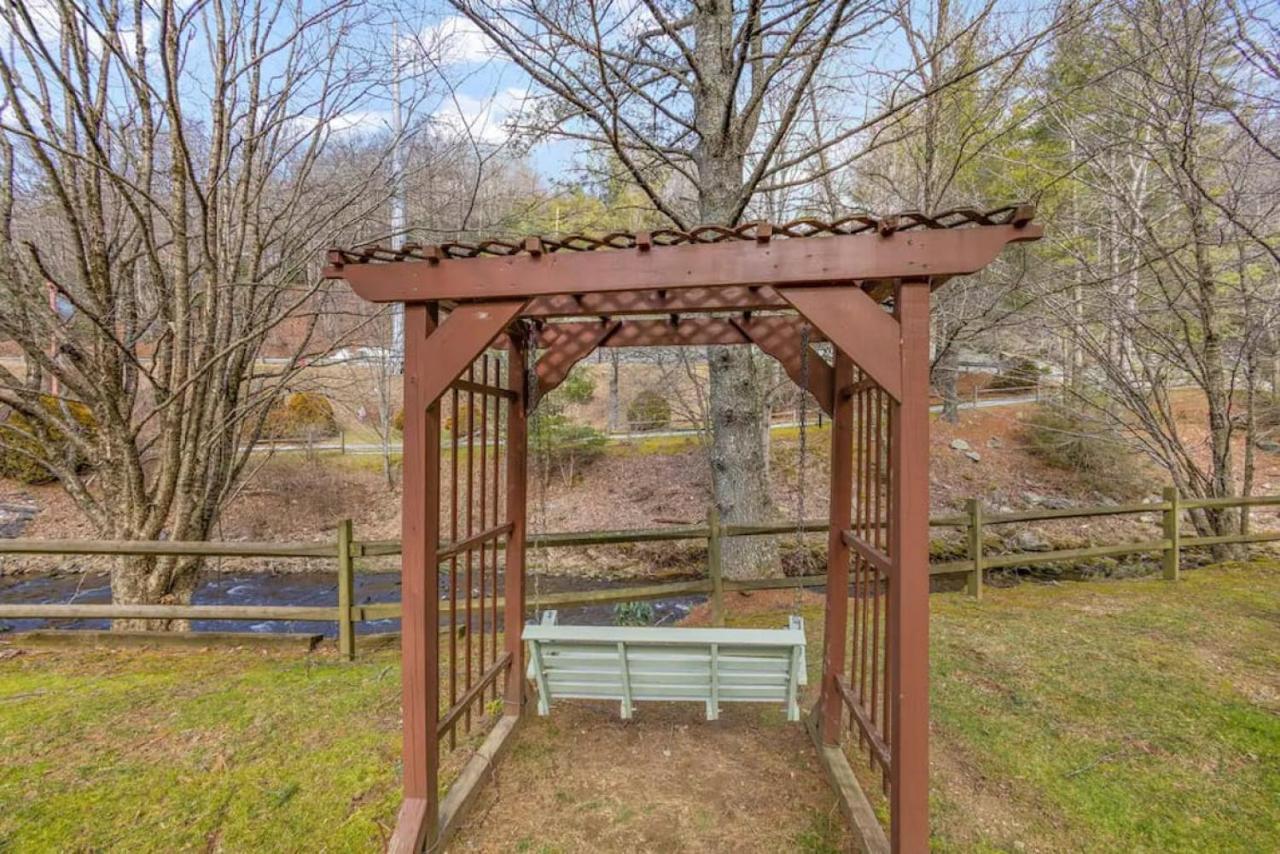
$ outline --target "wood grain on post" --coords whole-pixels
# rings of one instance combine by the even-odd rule
[[[1180,573],[1180,550],[1181,546],[1180,527],[1180,518],[1181,512],[1179,491],[1175,485],[1163,489],[1163,499],[1166,506],[1163,515],[1163,536],[1169,542],[1163,553],[1163,577],[1167,580],[1178,580]]]
[[[504,631],[506,652],[510,656],[504,695],[504,715],[520,715],[525,701],[524,646],[521,635],[526,604],[527,470],[527,383],[526,360],[530,355],[514,337],[508,350],[507,387],[514,395],[508,408],[506,443],[506,519],[510,529],[504,549],[504,603],[512,603],[504,611]]]
[[[708,511],[708,570],[712,588],[711,601],[712,625],[719,627],[725,626],[722,545],[722,532],[718,507],[713,504]]]
[[[844,674],[848,630],[850,553],[842,535],[852,521],[853,452],[854,411],[853,396],[849,393],[853,383],[854,366],[850,357],[841,350],[836,350],[834,362],[834,387],[830,453],[830,494],[827,569],[828,579],[825,614],[823,672],[821,688],[819,734],[824,744],[839,744],[843,706],[836,681]]]
[[[890,840],[894,851],[923,852],[929,848],[929,700],[928,689],[929,639],[929,548],[929,318],[930,286],[927,280],[908,280],[898,285],[895,309],[901,328],[901,362],[902,396],[892,420],[891,449],[892,514],[890,551],[896,567],[889,584],[889,689],[892,693],[889,730],[892,762],[890,770]]]
[[[440,415],[438,403],[423,393],[428,385],[446,386],[427,357],[427,340],[436,328],[436,307],[421,302],[405,305],[404,452],[403,463],[401,609],[402,639],[401,644],[403,743],[402,752],[404,796],[389,850],[401,854],[418,854],[435,835],[438,816],[438,734],[439,705],[438,634],[439,604],[436,581],[436,553],[440,546],[439,468],[440,458]]]
[[[977,599],[981,599],[984,584],[983,543],[983,526],[982,507],[979,499],[973,498],[966,501],[966,510],[970,521],[968,535],[969,556],[973,566],[973,570],[968,579],[966,590],[969,595]]]
[[[354,579],[352,553],[353,532],[351,519],[344,519],[339,521],[337,528],[338,600],[338,646],[340,655],[350,662],[355,656],[354,624],[352,618],[352,606],[354,598]]]

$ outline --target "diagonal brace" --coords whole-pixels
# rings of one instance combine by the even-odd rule
[[[822,332],[839,350],[850,358],[862,372],[868,375],[896,401],[902,401],[901,329],[897,320],[886,312],[856,285],[844,286],[784,288],[779,290],[783,297]]]
[[[565,324],[568,328],[561,330],[555,328],[560,324],[545,327],[554,331],[555,337],[548,343],[547,350],[536,362],[538,385],[535,402],[554,389],[566,379],[574,366],[591,353],[620,328],[621,321],[614,320],[593,324]]]
[[[811,345],[802,352],[803,340],[801,323],[781,324],[762,322],[757,319],[736,319],[731,321],[743,334],[763,351],[778,361],[793,381],[804,390],[812,394],[822,409],[830,416],[833,410],[834,391],[833,368]]]
[[[461,304],[455,307],[434,332],[427,337],[422,348],[421,365],[417,370],[423,384],[419,400],[427,406],[436,401],[463,372],[497,337],[524,307],[525,301],[511,301]]]

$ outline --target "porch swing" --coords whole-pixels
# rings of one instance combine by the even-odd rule
[[[623,720],[631,720],[638,702],[699,702],[705,704],[707,721],[719,720],[721,703],[764,703],[783,707],[789,723],[801,720],[800,692],[808,683],[804,618],[795,612],[784,629],[743,629],[687,627],[634,627],[599,625],[558,625],[558,611],[541,609],[539,575],[535,574],[533,605],[537,619],[525,626],[522,636],[528,647],[527,678],[537,685],[537,714],[549,716],[552,701],[575,699],[618,701]],[[796,544],[803,552],[809,363],[806,359],[800,368],[799,441],[796,513]],[[543,476],[539,477],[542,528],[545,524],[548,454],[544,442],[537,448]],[[808,352],[811,332],[806,325],[801,334],[801,352]],[[799,611],[801,586],[796,585],[793,610]]]
[[[617,699],[626,718],[640,701],[702,702],[712,720],[727,701],[781,703],[792,721],[801,718],[805,626],[796,616],[778,630],[558,626],[553,613],[526,627],[527,417],[535,397],[557,386],[596,347],[755,345],[778,361],[830,417],[830,475],[820,697],[804,720],[852,829],[867,850],[926,851],[928,846],[928,443],[930,294],[953,277],[975,273],[996,259],[1008,244],[1041,238],[1030,204],[989,210],[962,208],[941,213],[855,214],[833,222],[749,223],[678,230],[330,250],[324,275],[345,281],[366,301],[404,304],[404,443],[401,552],[402,802],[389,850],[411,854],[444,847],[530,709],[529,674],[537,686],[537,710],[546,715],[554,701],[579,697]],[[496,702],[503,713],[451,783],[441,787],[441,755],[483,723]],[[870,762],[888,792],[889,833],[880,825],[850,766],[850,756]],[[479,408],[479,438],[442,431],[442,399],[457,413],[458,395],[466,395],[468,417]],[[830,363],[807,344],[810,329],[833,347]],[[851,755],[841,743],[851,729],[858,749]],[[489,348],[506,349],[505,361],[488,355]],[[470,482],[476,456],[480,477]]]

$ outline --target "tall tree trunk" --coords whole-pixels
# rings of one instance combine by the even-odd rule
[[[772,517],[773,506],[769,490],[764,432],[766,415],[761,384],[749,346],[708,347],[710,385],[709,406],[712,437],[710,459],[714,501],[725,524],[759,523]],[[734,109],[733,49],[734,27],[732,4],[726,2],[698,7],[695,49],[703,75],[694,111],[700,137],[696,153],[699,183],[699,213],[702,223],[733,225],[744,184],[745,149],[753,130],[724,120]],[[734,537],[725,539],[722,552],[726,576],[736,578],[782,575],[775,539]]]
[[[941,398],[942,403],[941,418],[949,423],[959,423],[960,398],[958,388],[959,362],[958,354],[954,348],[948,347],[932,367],[931,376],[932,385]]]
[[[1200,317],[1203,346],[1202,352],[1205,394],[1208,406],[1208,423],[1212,456],[1212,483],[1210,492],[1215,498],[1233,495],[1235,484],[1231,444],[1233,430],[1230,417],[1231,402],[1224,362],[1222,336],[1218,314],[1218,285],[1208,257],[1208,236],[1203,209],[1197,196],[1187,193],[1188,207],[1197,281],[1197,307]],[[1237,512],[1229,507],[1209,512],[1215,534],[1221,535],[1235,532]],[[1221,545],[1211,548],[1215,559],[1223,560],[1237,557],[1244,551],[1238,546]]]

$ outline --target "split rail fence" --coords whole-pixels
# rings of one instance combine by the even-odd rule
[[[931,518],[930,527],[966,530],[968,554],[962,559],[930,564],[930,576],[967,575],[967,593],[980,598],[987,571],[1136,554],[1160,554],[1164,578],[1176,581],[1183,549],[1280,541],[1280,530],[1250,531],[1217,536],[1187,536],[1183,513],[1280,506],[1280,496],[1182,498],[1176,489],[1165,488],[1161,502],[1124,504],[988,514],[977,499],[967,501],[965,514]],[[400,618],[399,602],[358,604],[354,601],[356,560],[400,554],[399,541],[357,541],[351,520],[342,520],[333,543],[191,542],[0,539],[0,554],[134,556],[139,555],[247,558],[336,558],[337,568],[337,606],[213,605],[11,604],[0,602],[0,619],[82,620],[87,619],[177,619],[221,621],[302,621],[337,622],[339,653],[354,658],[356,623]],[[575,533],[553,533],[530,537],[529,545],[536,548],[584,547],[670,541],[707,540],[708,578],[638,586],[545,594],[539,597],[538,607],[557,608],[708,595],[714,624],[723,624],[726,592],[820,587],[826,584],[826,574],[747,580],[724,578],[721,545],[725,537],[794,535],[828,531],[826,520],[797,524],[723,525],[713,508],[704,525]],[[1160,513],[1162,535],[1156,539],[1068,549],[988,553],[984,537],[989,526],[1083,518]],[[457,550],[451,543],[438,551],[442,562]]]

